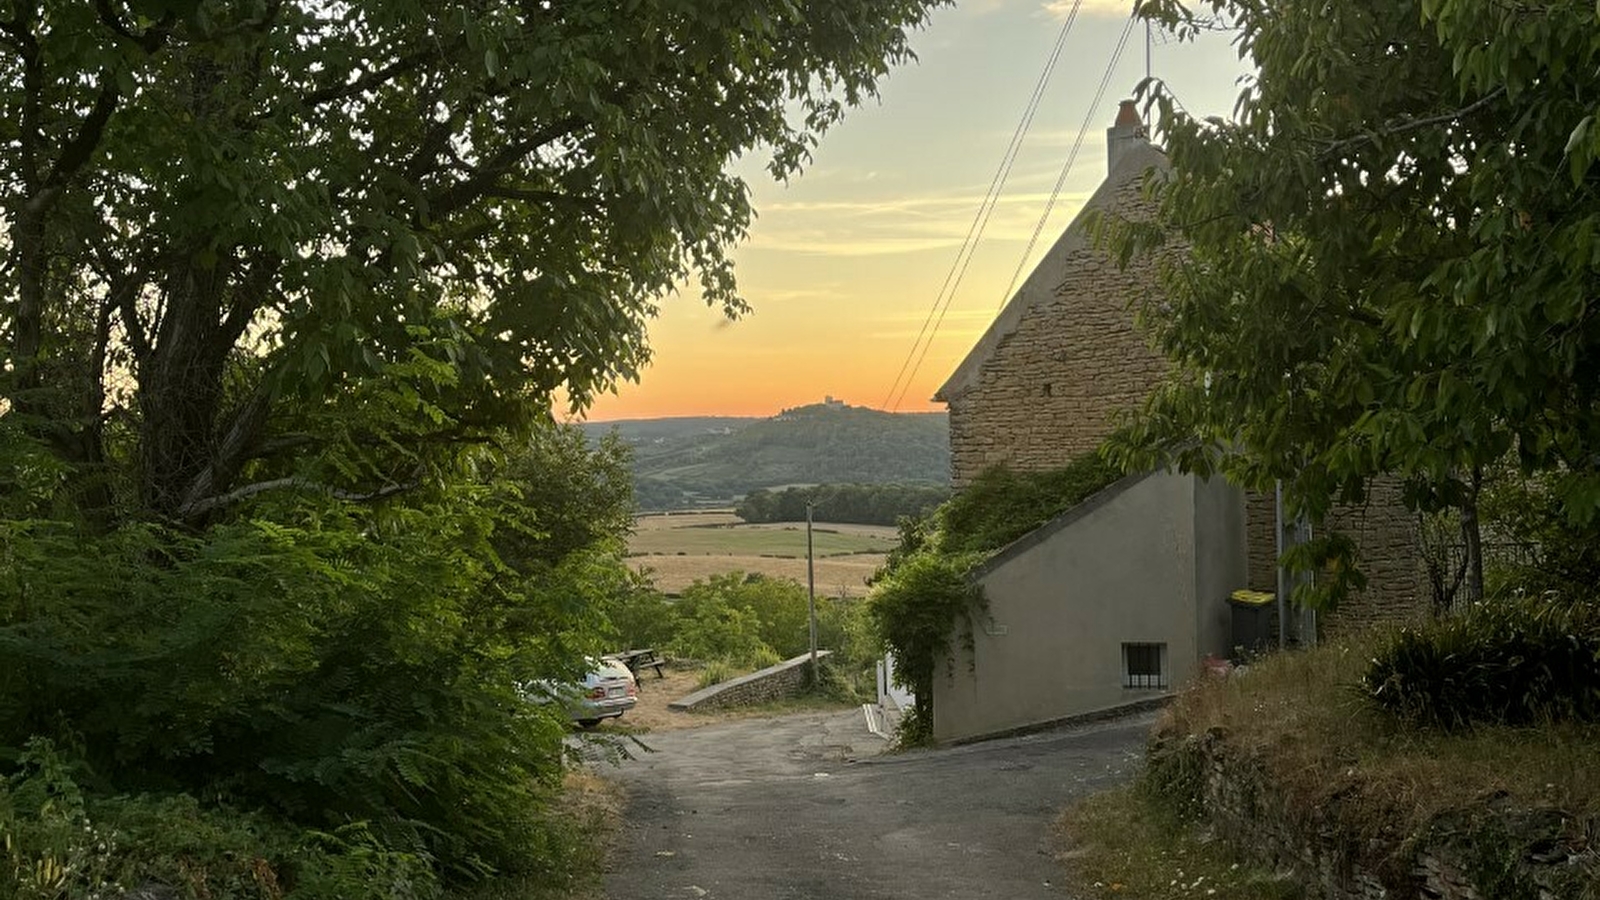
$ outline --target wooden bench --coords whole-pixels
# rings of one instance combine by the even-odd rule
[[[659,679],[664,677],[663,668],[667,660],[659,655],[654,648],[642,648],[623,651],[606,655],[605,658],[618,662],[626,666],[637,679],[641,669],[649,668],[654,669]]]

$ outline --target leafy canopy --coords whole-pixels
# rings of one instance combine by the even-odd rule
[[[646,0],[500,4],[390,0],[356,3],[196,0],[16,3],[0,16],[0,184],[4,184],[3,400],[68,467],[100,479],[106,470],[133,469],[132,487],[86,483],[79,504],[101,510],[128,504],[164,516],[195,521],[260,490],[315,484],[360,496],[437,472],[455,444],[542,416],[557,386],[579,407],[648,361],[645,326],[661,300],[693,276],[706,300],[733,314],[744,310],[728,255],[752,217],[745,183],[725,170],[736,156],[766,150],[775,177],[794,175],[823,131],[868,96],[891,64],[911,58],[907,35],[939,0],[865,0],[820,4]]]
[[[1560,497],[1573,521],[1592,522],[1600,512],[1595,370],[1600,334],[1592,309],[1600,254],[1595,135],[1588,130],[1600,95],[1595,4],[1422,0],[1338,3],[1207,0],[1194,6],[1237,26],[1239,50],[1257,69],[1240,94],[1233,120],[1195,119],[1163,83],[1143,86],[1173,166],[1149,185],[1161,209],[1154,224],[1107,223],[1105,234],[1125,256],[1165,244],[1187,250],[1162,272],[1160,295],[1143,299],[1141,314],[1174,364],[1167,380],[1112,444],[1118,461],[1137,468],[1175,461],[1191,471],[1222,470],[1239,483],[1261,489],[1282,478],[1292,510],[1320,520],[1336,502],[1362,501],[1376,477],[1398,477],[1413,509],[1461,508],[1469,532],[1484,471],[1510,453],[1525,471],[1561,471]],[[1139,13],[1184,33],[1201,27],[1189,8],[1173,0],[1145,0]]]

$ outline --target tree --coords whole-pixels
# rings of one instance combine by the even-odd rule
[[[0,15],[0,181],[4,186],[3,402],[27,434],[70,469],[78,507],[107,519],[133,512],[195,524],[245,498],[278,488],[312,488],[348,498],[384,495],[436,476],[457,459],[454,449],[542,417],[559,386],[578,408],[649,360],[645,329],[660,300],[694,275],[706,300],[734,314],[744,311],[727,254],[751,218],[746,186],[724,169],[735,156],[766,148],[775,177],[795,174],[822,132],[873,91],[890,64],[911,58],[906,36],[940,0],[856,0],[825,4],[654,0],[503,3],[379,1],[349,4],[260,0],[49,0],[11,3]]]
[[[1174,461],[1196,472],[1220,469],[1245,486],[1265,488],[1282,479],[1293,511],[1321,519],[1336,502],[1362,501],[1377,477],[1402,478],[1407,503],[1420,511],[1459,510],[1470,595],[1481,592],[1477,500],[1486,470],[1514,451],[1527,472],[1560,465],[1573,474],[1567,498],[1571,515],[1588,520],[1600,509],[1593,462],[1593,325],[1585,303],[1594,283],[1591,249],[1593,181],[1566,150],[1569,135],[1600,87],[1586,49],[1593,4],[1321,3],[1209,0],[1202,6],[1239,29],[1238,46],[1258,70],[1240,94],[1234,120],[1196,120],[1158,82],[1141,88],[1156,111],[1172,172],[1149,183],[1160,212],[1151,227],[1108,222],[1103,232],[1124,255],[1164,246],[1184,249],[1162,272],[1159,295],[1143,298],[1140,314],[1174,364],[1169,379],[1115,441],[1114,451],[1126,465]],[[1139,13],[1187,34],[1201,25],[1174,0],[1149,0]],[[1310,550],[1302,565],[1350,555],[1352,546],[1333,537]],[[1336,596],[1349,582],[1335,577],[1326,584]]]

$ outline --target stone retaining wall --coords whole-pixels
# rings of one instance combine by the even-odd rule
[[[808,653],[761,670],[704,688],[669,704],[670,709],[681,711],[694,711],[761,704],[789,698],[799,695],[810,682],[810,657]],[[831,654],[829,650],[818,650],[817,655],[819,661]]]
[[[1151,748],[1152,766],[1173,765],[1180,771],[1198,772],[1201,806],[1214,834],[1252,862],[1272,870],[1290,872],[1308,896],[1334,900],[1512,900],[1579,900],[1600,881],[1600,846],[1592,838],[1600,833],[1600,820],[1577,821],[1556,809],[1511,809],[1488,797],[1481,808],[1442,815],[1414,834],[1403,834],[1386,822],[1377,837],[1364,837],[1342,816],[1338,795],[1309,809],[1296,809],[1258,762],[1230,748],[1217,729],[1203,736],[1163,739]]]

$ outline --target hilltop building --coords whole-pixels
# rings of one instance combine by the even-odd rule
[[[977,574],[989,602],[989,621],[967,649],[957,642],[956,657],[934,688],[934,734],[941,740],[962,739],[1040,724],[1164,693],[1196,675],[1205,656],[1227,656],[1234,646],[1229,595],[1237,589],[1276,590],[1277,522],[1274,498],[1171,472],[1154,472],[1123,479],[998,553]],[[1034,471],[1061,467],[1094,450],[1110,432],[1117,414],[1138,407],[1162,377],[1166,363],[1136,326],[1129,301],[1157,290],[1158,257],[1138,260],[1125,269],[1096,247],[1086,229],[1089,218],[1103,213],[1139,221],[1155,212],[1143,189],[1146,177],[1163,177],[1169,161],[1148,139],[1133,101],[1123,101],[1107,137],[1107,178],[934,397],[948,405],[953,482],[959,487],[993,464]],[[1380,496],[1362,509],[1340,509],[1332,524],[1355,537],[1371,587],[1320,626],[1335,628],[1414,615],[1421,587],[1414,521],[1392,496]]]

